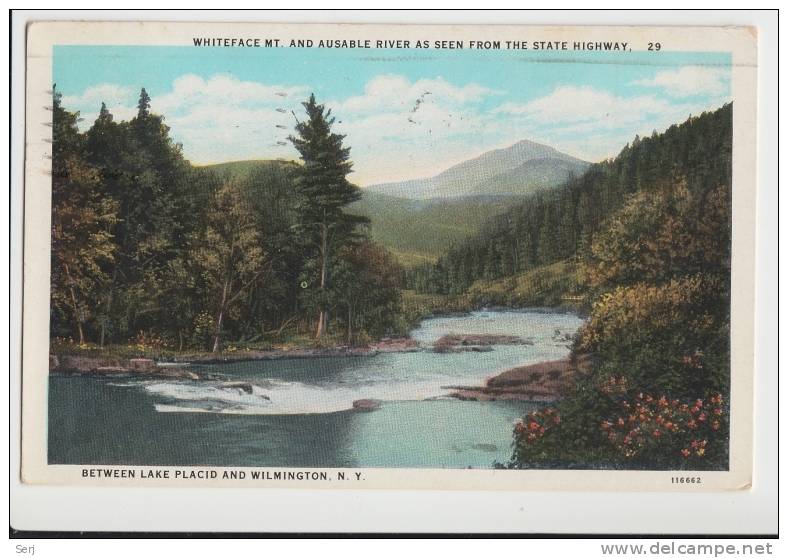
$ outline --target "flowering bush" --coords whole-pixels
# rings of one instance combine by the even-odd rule
[[[727,429],[723,396],[717,393],[707,400],[699,399],[686,404],[676,399],[670,400],[664,396],[657,398],[640,392],[634,399],[621,401],[620,412],[600,422],[600,426],[615,449],[626,459],[633,460],[644,456],[665,453],[668,460],[675,462],[680,458],[687,461],[687,465],[726,454],[727,436],[720,436],[721,432]]]
[[[550,407],[537,411],[533,411],[527,415],[525,419],[517,422],[514,429],[516,434],[522,438],[525,443],[533,444],[542,438],[549,430],[560,424],[561,420],[560,415],[555,409]]]
[[[594,386],[581,388],[579,396],[564,402],[557,408],[547,408],[530,413],[514,427],[514,455],[510,467],[530,467],[666,469],[723,469],[727,467],[728,433],[727,408],[722,394],[715,394],[705,399],[683,400],[641,393],[631,396],[624,392],[626,380],[622,377],[610,377]]]

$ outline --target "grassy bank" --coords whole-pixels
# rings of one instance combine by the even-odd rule
[[[513,276],[495,280],[476,280],[468,291],[467,297],[474,306],[494,306],[517,307],[539,306],[548,307],[582,307],[585,299],[581,294],[577,265],[572,259],[536,268]]]

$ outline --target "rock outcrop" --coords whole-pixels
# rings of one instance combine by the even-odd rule
[[[579,376],[588,373],[592,358],[588,355],[580,355],[564,359],[513,368],[487,380],[484,386],[447,386],[453,390],[449,395],[462,400],[489,401],[494,400],[515,400],[548,402],[560,399],[577,380]]]
[[[532,341],[517,336],[509,335],[485,334],[466,334],[462,335],[454,334],[448,334],[437,340],[433,345],[433,351],[439,353],[460,352],[464,351],[481,352],[491,351],[493,345],[511,345],[532,344]]]
[[[352,406],[353,410],[363,412],[370,412],[379,409],[381,402],[375,399],[360,399],[353,402]]]
[[[50,373],[55,373],[77,375],[125,375],[129,374],[162,378],[201,380],[204,376],[193,371],[184,366],[159,366],[153,359],[141,358],[128,359],[105,357],[96,357],[72,355],[50,355]]]

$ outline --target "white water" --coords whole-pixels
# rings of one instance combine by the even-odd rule
[[[283,361],[261,361],[216,367],[212,370],[226,375],[233,381],[242,381],[251,385],[251,394],[238,387],[223,386],[223,382],[185,381],[147,382],[141,385],[153,399],[157,412],[248,414],[253,415],[279,415],[331,413],[350,409],[357,399],[373,399],[385,401],[415,401],[445,397],[451,385],[482,385],[486,379],[512,367],[564,357],[568,352],[567,341],[559,338],[566,334],[573,335],[582,322],[576,315],[523,311],[511,312],[475,312],[467,316],[427,319],[411,334],[426,350],[412,353],[385,353],[370,357],[324,358]],[[491,352],[434,353],[428,348],[439,338],[448,333],[465,334],[499,334],[516,335],[528,340],[533,344],[495,346]]]

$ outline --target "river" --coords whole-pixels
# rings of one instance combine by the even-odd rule
[[[232,466],[488,468],[511,457],[512,423],[538,405],[526,402],[474,402],[446,398],[448,385],[481,385],[486,378],[516,366],[561,358],[568,354],[567,342],[559,337],[574,333],[582,322],[575,314],[527,310],[519,311],[481,311],[462,316],[429,318],[411,334],[426,350],[359,357],[335,357],[248,362],[200,367],[205,371],[218,373],[230,380],[251,383],[253,392],[222,386],[222,382],[179,380],[145,380],[131,377],[49,376],[49,462],[55,464],[196,465]],[[447,333],[517,335],[529,340],[530,344],[494,346],[491,352],[434,353],[428,347]],[[352,402],[359,399],[380,399],[380,408],[370,412],[352,411]]]

